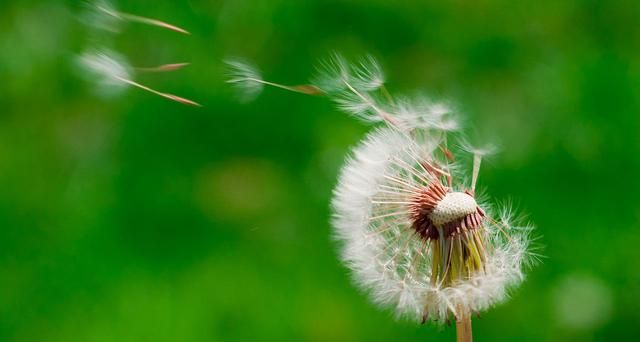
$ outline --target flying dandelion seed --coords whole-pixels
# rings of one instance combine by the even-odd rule
[[[103,50],[101,51],[87,51],[77,58],[79,63],[86,72],[87,78],[96,81],[105,89],[123,88],[129,86],[133,86],[162,97],[184,104],[194,106],[200,106],[197,102],[172,94],[161,92],[139,83],[133,80],[132,68],[126,63],[123,57],[112,51]]]
[[[233,85],[237,89],[240,100],[245,101],[251,101],[261,93],[265,85],[271,86],[295,92],[311,95],[318,95],[321,91],[317,87],[310,85],[288,86],[270,82],[263,80],[259,70],[252,64],[244,60],[236,58],[231,58],[224,61],[228,68],[227,77],[227,82]]]
[[[122,24],[126,22],[139,23],[158,27],[184,34],[191,34],[186,30],[163,21],[155,19],[127,13],[119,11],[113,4],[112,2],[105,0],[98,0],[88,3],[87,4],[87,9],[83,21],[96,28],[101,29],[115,33],[119,31]]]
[[[398,316],[411,318],[420,321],[449,322],[451,316],[455,318],[459,341],[471,341],[471,316],[505,300],[509,291],[524,280],[523,267],[534,263],[538,256],[530,247],[532,226],[519,224],[508,205],[494,215],[490,205],[476,197],[476,187],[482,158],[494,148],[477,148],[462,140],[454,151],[449,148],[448,133],[461,128],[451,107],[443,103],[424,100],[393,99],[384,86],[384,76],[378,64],[371,56],[356,65],[351,65],[338,54],[322,63],[312,85],[288,86],[262,80],[254,69],[242,68],[246,64],[230,64],[236,76],[229,81],[246,91],[258,86],[270,85],[289,90],[304,88],[315,89],[335,102],[340,109],[368,123],[384,123],[387,127],[375,129],[352,152],[341,172],[332,202],[335,235],[341,243],[341,258],[351,269],[358,285],[369,292],[376,303],[393,308]],[[465,155],[473,159],[473,167],[468,171],[455,158]]]

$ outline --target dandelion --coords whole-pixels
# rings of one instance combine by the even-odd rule
[[[332,202],[334,234],[341,245],[341,258],[351,269],[358,285],[370,293],[373,300],[380,305],[393,308],[397,315],[423,322],[447,323],[455,319],[459,341],[471,341],[471,316],[506,300],[509,291],[524,280],[523,268],[537,260],[530,247],[532,226],[519,224],[508,206],[494,213],[490,204],[475,194],[482,159],[491,149],[474,147],[462,140],[454,151],[449,149],[448,133],[460,127],[450,107],[442,103],[424,100],[393,99],[384,87],[384,78],[377,63],[371,57],[353,67],[341,57],[336,56],[321,65],[321,72],[311,85],[336,102],[341,109],[366,122],[386,124],[369,134],[354,148],[340,174]],[[467,156],[473,160],[471,169],[467,171],[457,159]],[[289,86],[277,86],[290,90]],[[470,172],[471,183],[467,184]]]
[[[375,301],[381,304],[394,307],[398,315],[416,319],[446,322],[452,314],[460,324],[468,324],[471,314],[480,312],[505,299],[509,287],[519,284],[523,279],[522,266],[529,256],[527,250],[530,227],[520,227],[506,224],[508,217],[499,221],[492,218],[487,204],[479,202],[475,196],[475,178],[470,187],[464,187],[462,179],[451,173],[446,157],[438,156],[443,143],[443,139],[417,139],[389,128],[375,130],[355,149],[341,173],[332,203],[337,236],[343,243],[342,258],[352,269],[358,283],[371,292]]]

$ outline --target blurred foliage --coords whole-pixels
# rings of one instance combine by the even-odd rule
[[[126,25],[113,44],[137,66],[187,61],[193,66],[175,73],[142,75],[141,80],[158,88],[204,103],[203,109],[186,107],[134,89],[106,98],[96,95],[95,86],[83,80],[73,60],[83,49],[103,43],[78,19],[83,7],[81,1],[4,1],[0,8],[0,287],[0,341],[383,341],[453,341],[454,330],[395,321],[390,312],[376,308],[353,286],[347,269],[338,262],[335,242],[331,238],[329,202],[337,173],[348,150],[369,128],[334,109],[328,101],[269,89],[252,104],[239,104],[224,81],[223,57],[240,55],[258,63],[267,78],[287,83],[304,82],[313,73],[315,61],[336,50],[355,57],[370,53],[379,58],[389,75],[389,88],[398,94],[417,91],[456,102],[470,130],[501,143],[502,153],[484,164],[479,183],[497,200],[513,200],[538,225],[546,257],[508,301],[473,322],[478,341],[636,341],[640,339],[640,200],[640,157],[640,1],[454,1],[442,2],[363,0],[339,1],[230,0],[226,1],[120,1],[121,10],[165,20],[191,30],[191,37],[141,25]]]

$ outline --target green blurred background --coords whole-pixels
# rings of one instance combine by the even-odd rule
[[[394,320],[391,311],[378,309],[352,285],[348,270],[339,262],[331,235],[329,202],[339,169],[349,149],[371,128],[339,112],[326,100],[267,89],[254,103],[239,104],[224,79],[223,57],[244,56],[260,66],[266,78],[292,84],[307,81],[317,61],[335,50],[355,58],[370,52],[384,64],[392,93],[420,92],[456,103],[470,129],[501,143],[502,153],[483,164],[480,183],[495,200],[511,199],[538,225],[546,257],[508,302],[488,311],[473,323],[477,341],[640,341],[640,182],[640,1],[459,1],[443,2],[362,0],[334,1],[235,0],[231,1],[132,1],[119,2],[120,10],[161,19],[191,30],[191,37],[143,25],[126,25],[112,46],[138,66],[187,61],[193,65],[176,73],[140,75],[139,82],[202,102],[203,108],[186,107],[132,88],[111,97],[98,96],[95,85],[84,80],[73,59],[83,50],[105,44],[78,19],[84,7],[79,1],[3,1],[0,10],[0,341],[454,341],[454,330]]]

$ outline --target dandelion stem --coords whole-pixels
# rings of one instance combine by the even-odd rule
[[[471,315],[467,312],[462,311],[460,315],[456,319],[456,330],[457,342],[473,342]]]

